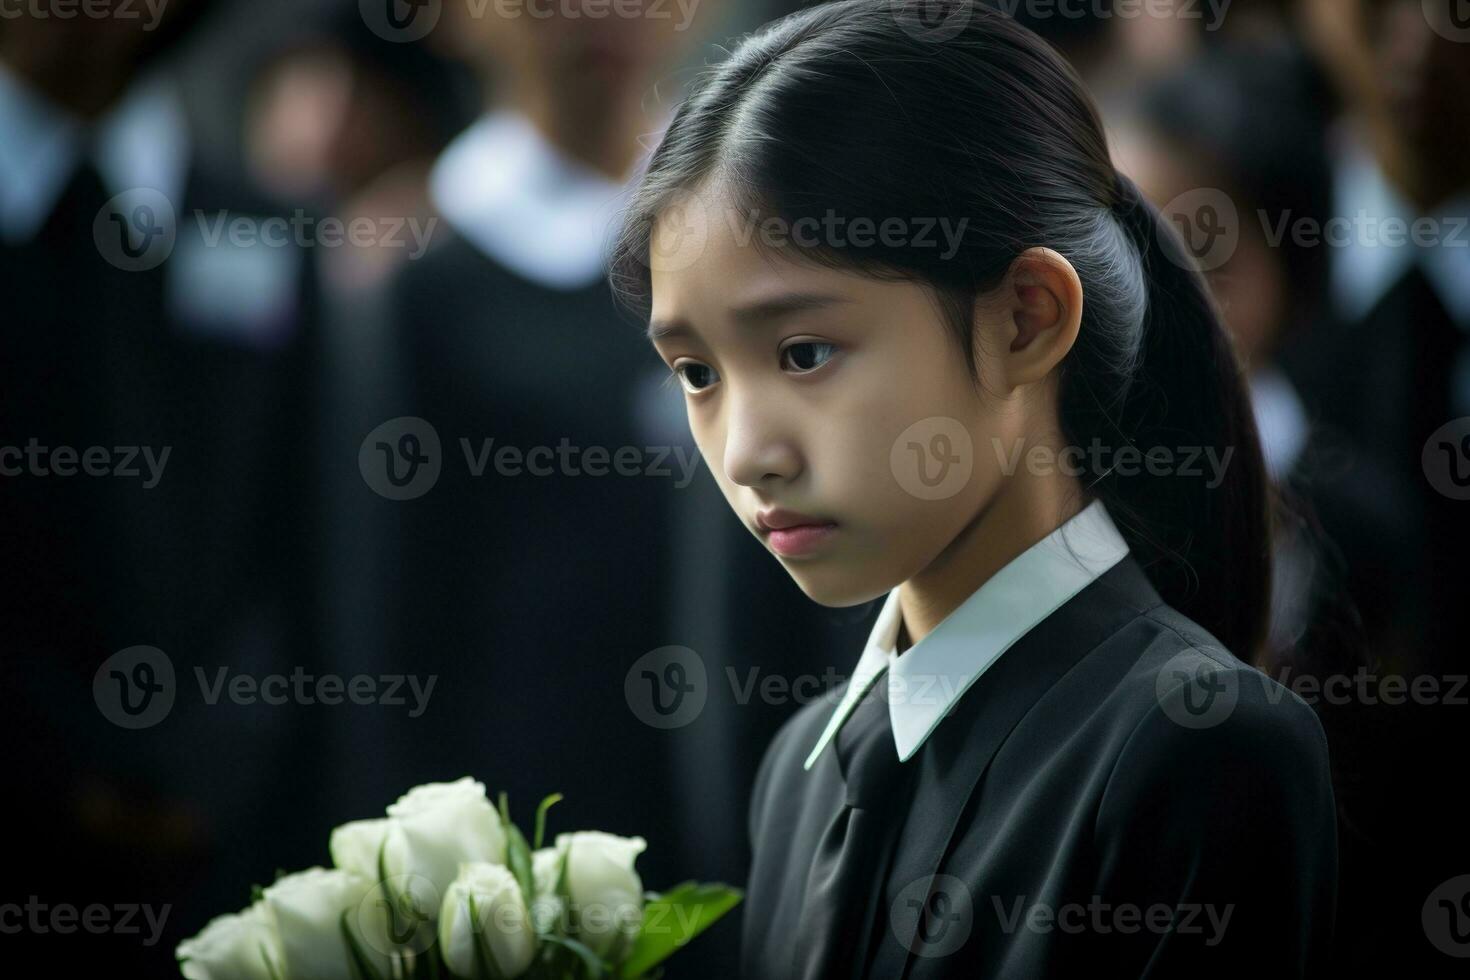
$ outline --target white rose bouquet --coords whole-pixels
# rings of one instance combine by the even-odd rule
[[[530,843],[510,819],[504,793],[493,807],[482,783],[466,777],[455,782],[419,785],[388,807],[384,818],[354,821],[335,828],[329,837],[333,869],[315,868],[278,877],[243,912],[218,917],[176,950],[183,976],[192,980],[412,980],[454,978],[475,980],[637,980],[658,976],[659,964],[739,903],[741,891],[722,884],[683,883],[661,894],[645,891],[634,864],[647,841],[594,831],[558,834],[552,846],[543,846],[547,810],[562,797],[554,793],[539,804]]]

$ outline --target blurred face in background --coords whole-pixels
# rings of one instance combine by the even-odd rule
[[[84,9],[74,4],[69,16],[48,4],[9,2],[0,8],[0,59],[62,104],[86,117],[103,112],[127,85],[192,28],[216,0],[92,0]]]
[[[639,93],[711,23],[721,5],[715,0],[687,0],[655,3],[650,0],[454,0],[446,3],[443,27],[457,54],[486,68],[512,101],[524,103],[551,100],[558,103],[555,113],[585,113],[588,107],[604,106],[630,91]]]
[[[290,49],[268,63],[251,84],[245,118],[247,151],[251,172],[257,182],[281,200],[344,198],[356,193],[391,168],[407,161],[432,159],[438,150],[432,130],[424,118],[423,94],[406,89],[337,42],[323,40]]]
[[[1196,153],[1151,133],[1145,126],[1115,121],[1109,131],[1117,164],[1163,212],[1164,218],[1179,228],[1179,221],[1193,216],[1170,213],[1169,206],[1172,202],[1197,203],[1191,193],[1205,188],[1218,189],[1243,208],[1244,218],[1238,221],[1239,239],[1226,261],[1204,272],[1245,365],[1252,370],[1269,362],[1283,333],[1291,326],[1286,323],[1289,290],[1288,271],[1280,249],[1272,249],[1245,195],[1236,191]]]
[[[1303,23],[1308,37],[1350,106],[1376,133],[1382,143],[1377,148],[1386,168],[1421,207],[1431,208],[1470,185],[1470,45],[1470,2],[1455,0],[1302,0]]]

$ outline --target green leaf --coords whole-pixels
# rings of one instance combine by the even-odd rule
[[[474,938],[473,947],[475,959],[476,976],[475,980],[504,980],[504,976],[499,969],[493,953],[488,947],[484,934],[481,920],[478,914],[477,904],[473,895],[468,895],[471,931]]]
[[[543,937],[545,942],[565,949],[571,952],[586,970],[588,980],[602,980],[606,975],[606,966],[596,953],[584,944],[574,939],[552,935]]]
[[[688,943],[738,904],[744,898],[741,890],[722,883],[701,883],[686,881],[653,898],[645,905],[642,926],[628,958],[622,964],[619,975],[624,980],[639,978]]]
[[[400,947],[407,947],[409,951],[414,951],[416,935],[427,925],[432,926],[432,916],[419,909],[417,897],[411,889],[403,895],[396,894],[391,886],[385,859],[386,839],[379,849],[377,862],[381,885],[385,900],[386,924],[389,941]],[[409,901],[404,905],[405,895]],[[417,965],[413,968],[417,974]]]
[[[347,947],[349,964],[353,977],[357,980],[385,980],[362,949],[351,927],[349,920],[352,910],[348,909],[343,911],[340,917],[340,927]]]
[[[261,955],[266,967],[270,980],[283,980],[279,968],[271,956],[268,946],[263,941],[260,945]]]
[[[533,848],[540,849],[543,845],[546,814],[550,807],[564,798],[561,793],[552,793],[542,800],[537,809],[534,827]]]
[[[530,848],[520,830],[509,818],[507,796],[503,791],[499,798],[501,819],[507,838],[507,866],[517,881],[526,904],[529,908],[534,899],[534,876]]]

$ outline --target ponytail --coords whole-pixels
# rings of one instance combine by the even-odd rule
[[[954,340],[973,370],[973,302],[1001,282],[1015,257],[1033,246],[1050,247],[1072,262],[1086,297],[1078,339],[1061,365],[1060,412],[1064,434],[1073,445],[1133,446],[1141,466],[1115,467],[1087,487],[1105,502],[1161,595],[1246,660],[1253,659],[1270,617],[1265,472],[1246,390],[1207,290],[1179,240],[1113,165],[1097,110],[1074,70],[1046,43],[997,9],[977,4],[943,31],[920,31],[894,17],[893,0],[841,0],[802,9],[750,35],[719,65],[702,75],[666,130],[631,200],[610,269],[613,288],[632,307],[648,305],[650,231],[655,219],[689,190],[718,178],[743,212],[783,217],[790,228],[826,216],[946,216],[962,231],[951,249],[898,242],[824,241],[802,251],[805,258],[925,283],[940,296]],[[1169,476],[1149,471],[1150,450],[1176,453]]]
[[[1198,453],[1190,473],[1108,475],[1092,489],[1108,506],[1133,551],[1164,600],[1201,625],[1243,659],[1251,660],[1264,640],[1269,623],[1270,535],[1268,482],[1249,395],[1239,363],[1206,284],[1181,238],[1126,176],[1118,174],[1114,212],[1138,253],[1146,296],[1141,346],[1133,378],[1112,421],[1082,384],[1062,417],[1094,431],[1070,433],[1077,440],[1124,437],[1143,454],[1160,447],[1173,453],[1176,463]]]

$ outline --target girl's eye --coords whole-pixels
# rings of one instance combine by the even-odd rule
[[[789,362],[793,369],[799,373],[812,371],[826,363],[836,352],[836,345],[829,342],[795,342],[782,350],[783,367]]]
[[[718,375],[707,365],[698,362],[688,361],[675,367],[674,372],[688,392],[696,393],[713,384],[718,380]]]

